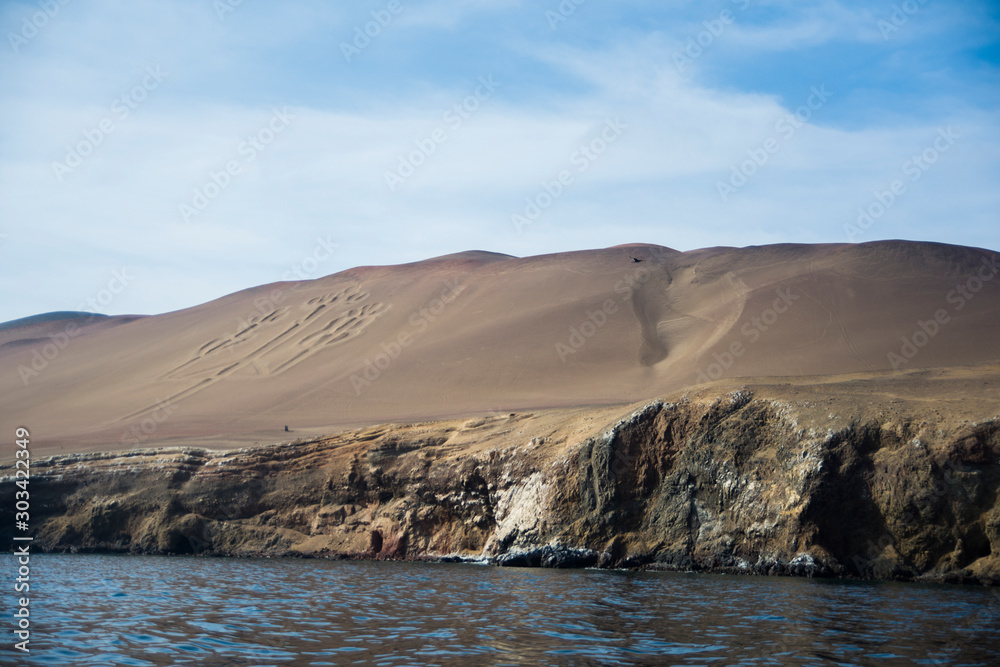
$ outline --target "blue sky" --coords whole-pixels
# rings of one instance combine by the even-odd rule
[[[0,2],[0,263],[0,321],[56,310],[94,309],[107,313],[157,313],[191,306],[243,288],[291,277],[318,277],[357,265],[407,262],[473,248],[523,256],[633,242],[657,243],[683,250],[709,246],[867,241],[902,237],[1000,249],[1000,6],[990,2],[797,2],[785,1],[651,2],[385,1],[345,3],[196,0],[169,2]]]

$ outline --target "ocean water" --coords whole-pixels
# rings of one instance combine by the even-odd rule
[[[31,559],[31,654],[13,651],[15,558],[0,556],[0,571],[7,580],[0,664],[21,665],[462,665],[1000,665],[1000,592],[974,587],[664,573],[520,569],[461,564],[35,554]]]

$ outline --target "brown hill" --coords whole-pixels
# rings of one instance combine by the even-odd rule
[[[261,286],[189,309],[145,318],[107,318],[67,332],[73,318],[0,330],[0,385],[7,419],[30,428],[39,454],[169,444],[221,447],[279,440],[285,424],[298,434],[314,434],[352,425],[553,407],[631,403],[723,377],[873,375],[931,367],[976,365],[1000,360],[1000,280],[996,280],[997,252],[927,243],[881,242],[857,245],[782,245],[680,252],[659,246],[637,245],[525,258],[472,251],[396,267],[359,267],[317,280]]]

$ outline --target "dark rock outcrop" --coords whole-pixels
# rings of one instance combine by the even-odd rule
[[[845,404],[817,407],[815,400],[781,400],[744,389],[716,397],[650,402],[590,435],[578,419],[560,430],[534,415],[493,416],[475,420],[374,427],[322,439],[226,452],[160,449],[58,457],[34,461],[31,492],[35,547],[48,550],[225,555],[304,555],[325,557],[479,559],[506,566],[648,568],[805,576],[849,576],[889,580],[917,579],[989,583],[1000,582],[1000,420],[935,419],[904,406],[876,405],[845,418],[835,415]],[[13,470],[5,467],[0,494],[13,498]],[[12,508],[4,505],[0,525],[13,525]]]

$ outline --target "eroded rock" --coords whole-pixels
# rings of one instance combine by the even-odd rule
[[[634,409],[601,430],[578,419],[562,433],[530,415],[412,425],[388,425],[316,440],[232,451],[158,449],[57,457],[37,462],[31,486],[35,547],[52,551],[101,551],[222,555],[284,555],[402,559],[483,560],[505,566],[647,568],[804,576],[843,576],[992,583],[1000,582],[1000,422],[995,418],[975,422],[938,420],[894,411],[851,420],[819,415],[808,403],[762,398],[747,389],[706,400],[654,401]],[[13,498],[12,468],[5,467],[0,492]]]

